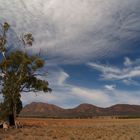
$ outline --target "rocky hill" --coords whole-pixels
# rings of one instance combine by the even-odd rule
[[[99,107],[89,104],[82,104],[74,108],[70,109],[64,109],[52,104],[43,103],[39,102],[33,102],[33,103],[26,105],[23,109],[20,114],[20,116],[25,117],[45,117],[62,118],[85,118],[101,116],[140,116],[140,105],[136,105],[122,104],[118,104],[107,108],[103,108]]]

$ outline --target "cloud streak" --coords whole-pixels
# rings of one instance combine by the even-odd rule
[[[136,91],[133,96],[128,90],[127,92],[117,90],[114,85],[106,85],[98,89],[85,88],[72,85],[67,81],[72,77],[59,66],[62,64],[80,64],[98,60],[103,58],[107,58],[118,56],[124,54],[131,53],[135,51],[139,52],[140,49],[132,49],[138,47],[135,42],[139,41],[140,35],[140,11],[139,13],[140,5],[140,0],[115,0],[117,1],[109,0],[69,0],[11,0],[13,1],[5,0],[0,0],[0,23],[7,21],[11,25],[12,29],[8,35],[11,43],[10,46],[15,46],[15,44],[10,40],[18,40],[18,37],[15,32],[20,34],[28,32],[32,32],[35,39],[34,46],[27,49],[29,51],[33,53],[38,53],[41,49],[41,53],[47,62],[47,66],[41,71],[45,72],[49,68],[49,74],[47,79],[53,89],[53,94],[46,95],[40,91],[37,97],[34,93],[28,94],[22,94],[22,99],[24,104],[34,101],[40,101],[53,103],[65,107],[70,107],[75,106],[81,103],[86,102],[101,106],[106,106],[121,102],[128,103],[139,103],[139,95]],[[101,72],[101,78],[105,80],[120,80],[127,85],[137,83],[133,78],[140,77],[140,59],[133,61],[130,58],[126,57],[124,63],[124,67],[122,68],[94,63],[88,63],[89,66]],[[17,42],[16,46],[20,46]],[[45,79],[47,77],[40,77]],[[133,44],[133,46],[129,45]]]
[[[131,50],[131,49],[123,44],[133,40],[134,39],[137,40],[140,36],[139,30],[140,28],[140,17],[139,10],[140,0],[123,0],[125,1],[119,0],[115,1],[109,0],[104,1],[100,0],[72,0],[74,1],[66,0],[23,0],[13,0],[12,2],[8,0],[0,0],[0,4],[1,22],[6,20],[11,24],[14,30],[20,33],[27,32],[27,31],[32,32],[36,40],[35,45],[32,51],[37,52],[42,48],[42,53],[46,51],[49,59],[54,63],[68,64],[69,63],[81,63],[91,59],[95,59],[105,57],[112,57],[118,54],[124,53]],[[116,52],[115,54],[112,52]]]
[[[104,86],[106,90],[107,89],[109,91],[114,91],[116,89],[116,85],[106,85]]]
[[[101,75],[100,75],[103,80],[120,80],[126,84],[129,85],[131,84],[136,85],[140,85],[135,81],[131,79],[140,77],[140,68],[139,63],[140,65],[140,59],[136,59],[135,61],[130,60],[130,58],[126,57],[125,56],[124,64],[123,62],[124,66],[123,68],[119,68],[112,66],[105,65],[93,63],[91,62],[87,64],[92,68],[97,70],[101,72]]]
[[[54,91],[50,94],[44,94],[43,92],[39,92],[37,95],[37,96],[33,93],[28,94],[24,93],[22,93],[22,100],[24,105],[31,102],[35,101],[42,102],[46,102],[58,105],[65,108],[71,108],[76,106],[82,103],[88,103],[103,107],[112,106],[110,105],[121,103],[135,104],[139,104],[140,94],[139,96],[139,91],[134,91],[133,93],[130,91],[117,90],[115,85],[106,85],[106,86],[99,89],[98,88],[92,89],[94,88],[87,88],[73,85],[67,82],[68,79],[71,78],[70,75],[61,69],[57,69],[56,71],[52,71],[49,75],[48,79],[50,83],[53,90]]]

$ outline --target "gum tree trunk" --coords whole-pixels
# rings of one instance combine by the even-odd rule
[[[8,119],[10,127],[11,126],[15,126],[16,112],[16,107],[15,106],[17,105],[13,105],[11,114],[9,114]]]
[[[9,115],[8,117],[9,121],[8,119],[9,122],[10,127],[11,126],[15,126],[15,121],[14,114],[13,113]]]

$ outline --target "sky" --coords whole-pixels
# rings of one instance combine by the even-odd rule
[[[33,54],[40,53],[42,57],[46,62],[45,67],[40,71],[48,73],[48,75],[40,78],[48,80],[53,93],[48,93],[38,92],[38,94],[32,93],[22,93],[21,99],[24,105],[33,102],[43,102],[57,105],[64,108],[72,108],[82,103],[87,103],[102,107],[107,107],[116,104],[140,104],[140,0],[95,0],[11,0],[13,1],[5,0],[0,0],[0,23],[8,22],[11,26],[11,28],[8,34],[9,46],[10,50],[21,46],[18,40],[22,34],[28,32],[32,33],[35,39],[34,46],[25,49]]]

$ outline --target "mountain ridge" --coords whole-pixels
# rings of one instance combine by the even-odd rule
[[[77,106],[73,108],[65,109],[53,104],[44,103],[40,102],[32,102],[24,107],[21,112],[19,116],[22,117],[37,117],[62,118],[85,118],[101,116],[140,116],[140,105],[121,104],[112,105],[112,106],[104,108],[102,107],[95,106],[91,104],[84,103]]]

